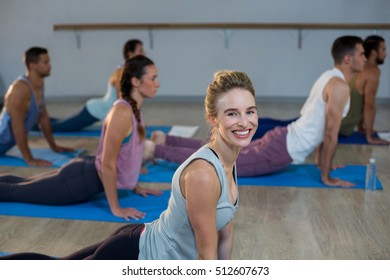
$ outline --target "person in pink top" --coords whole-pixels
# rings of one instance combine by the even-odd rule
[[[129,189],[142,196],[155,195],[161,195],[163,191],[144,188],[137,183],[141,167],[145,136],[145,130],[142,118],[141,109],[144,99],[154,97],[160,85],[157,76],[157,68],[151,59],[140,55],[127,60],[124,69],[121,80],[121,97],[114,104],[104,121],[100,143],[96,157],[88,156],[75,159],[60,169],[29,178],[24,178],[11,175],[0,175],[0,201],[8,201],[52,205],[63,205],[79,203],[90,199],[101,192],[105,192],[111,212],[114,216],[121,217],[127,220],[133,218],[137,220],[144,217],[146,214],[134,208],[125,208],[120,206],[116,189]]]

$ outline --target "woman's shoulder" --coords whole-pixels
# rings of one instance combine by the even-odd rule
[[[130,117],[131,119],[132,113],[132,109],[130,105],[126,100],[122,99],[118,99],[114,104],[112,110],[114,114],[118,114],[122,116],[123,117]]]
[[[191,161],[185,167],[181,174],[180,179],[180,188],[183,195],[187,201],[196,201],[197,207],[206,208],[210,205],[212,205],[207,202],[217,201],[220,194],[220,185],[218,176],[212,163],[206,159],[201,157],[199,158],[195,158]]]
[[[216,167],[218,159],[213,153],[207,146],[204,146],[199,149],[191,156],[188,159],[188,161],[183,170],[183,172],[189,173],[193,176],[202,179],[207,180],[211,174],[216,174]]]

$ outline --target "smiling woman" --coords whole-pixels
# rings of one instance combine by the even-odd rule
[[[206,112],[207,118],[212,127],[210,143],[219,143],[224,147],[217,147],[222,150],[231,148],[235,149],[248,146],[257,128],[258,121],[256,105],[253,88],[249,88],[243,83],[240,84],[239,81],[246,81],[241,75],[245,75],[241,72],[220,72],[216,74],[215,80],[227,78],[223,76],[229,74],[230,81],[226,82],[232,89],[226,90],[228,86],[221,82],[217,83],[215,82],[209,87],[209,91],[214,92],[206,97]],[[218,84],[224,85],[224,89]],[[234,83],[236,86],[232,87]],[[220,94],[222,92],[225,94]]]
[[[217,135],[221,135],[227,145],[232,145],[236,144],[238,146],[244,147],[249,144],[247,140],[251,140],[253,136],[250,132],[255,132],[258,123],[256,106],[254,105],[247,108],[243,107],[248,104],[248,100],[255,99],[248,91],[240,88],[234,88],[227,93],[222,97],[220,99],[218,103],[219,113],[216,117],[209,117],[210,122],[219,133],[213,133]]]
[[[233,71],[223,71],[217,73],[207,90],[205,105],[207,119],[212,127],[212,136],[210,142],[203,146],[186,160],[176,171],[172,180],[172,190],[167,210],[162,213],[160,218],[150,223],[142,224],[128,224],[120,228],[104,241],[88,247],[68,256],[62,259],[220,259],[230,259],[232,254],[233,232],[233,226],[231,222],[237,210],[239,202],[235,161],[241,149],[250,143],[257,127],[258,119],[255,100],[255,93],[249,78],[245,73]],[[139,87],[144,96],[152,97],[155,93],[156,85],[152,69],[144,77]],[[6,259],[51,259],[44,255],[31,253],[22,253],[5,256]],[[125,135],[126,131],[116,133]],[[137,95],[133,95],[134,99],[138,100]],[[134,86],[139,85],[133,80]],[[110,182],[102,179],[103,183]]]

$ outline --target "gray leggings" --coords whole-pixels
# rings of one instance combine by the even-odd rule
[[[104,188],[101,182],[95,167],[95,157],[90,156],[77,158],[72,161],[61,168],[29,178],[25,178],[12,175],[6,175],[0,176],[0,201],[17,202],[51,205],[64,205],[80,203],[88,200],[99,193],[104,192]]]

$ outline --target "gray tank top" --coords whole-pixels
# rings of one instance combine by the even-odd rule
[[[176,171],[172,180],[172,190],[167,209],[160,215],[160,218],[150,223],[145,223],[145,229],[140,239],[139,250],[140,248],[139,259],[164,259],[168,260],[181,259],[196,259],[198,256],[194,233],[190,223],[186,207],[186,202],[180,190],[180,177],[183,171],[189,163],[196,159],[205,159],[213,165],[217,173],[221,187],[221,194],[217,204],[216,221],[217,232],[225,227],[233,218],[238,206],[238,199],[234,205],[229,199],[227,179],[221,162],[211,149],[206,146],[203,146],[183,163]],[[236,172],[234,172],[235,181],[237,182]]]

